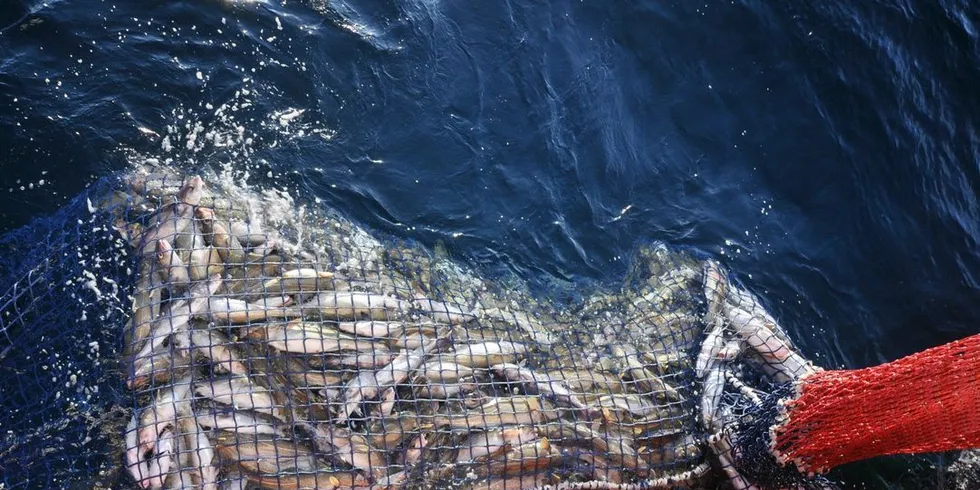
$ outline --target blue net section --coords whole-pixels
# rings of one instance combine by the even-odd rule
[[[57,214],[0,238],[0,284],[7,289],[0,298],[0,457],[2,488],[59,488],[112,482],[120,474],[117,454],[109,448],[121,447],[130,396],[124,392],[118,369],[118,350],[128,302],[125,292],[131,289],[132,257],[111,227],[107,212],[89,212],[88,193],[77,198]],[[101,195],[112,183],[105,181],[93,187],[91,194]]]

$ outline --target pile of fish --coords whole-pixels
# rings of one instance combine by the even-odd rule
[[[140,488],[374,488],[378,489],[446,487],[508,490],[552,486],[563,488],[647,488],[703,485],[713,481],[708,449],[726,379],[736,380],[717,361],[731,354],[719,316],[743,314],[724,300],[739,293],[714,263],[655,247],[642,253],[624,294],[595,294],[572,312],[531,298],[519,288],[475,278],[454,264],[409,247],[384,247],[348,223],[331,217],[311,218],[294,206],[295,221],[269,218],[271,205],[206,187],[201,177],[183,178],[146,172],[134,174],[109,202],[119,209],[115,226],[137,256],[137,278],[123,356],[126,381],[138,403],[125,434],[125,467]],[[706,320],[712,328],[703,348]]]

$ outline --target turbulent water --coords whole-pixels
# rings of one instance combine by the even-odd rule
[[[828,368],[868,366],[974,333],[980,323],[980,224],[977,191],[980,187],[980,95],[973,89],[980,77],[980,9],[966,1],[793,3],[794,7],[756,2],[563,1],[550,2],[334,1],[4,1],[0,10],[0,231],[19,227],[62,206],[95,179],[149,158],[187,168],[232,166],[255,182],[289,188],[370,228],[434,245],[442,241],[455,256],[490,271],[509,269],[536,283],[541,292],[572,297],[588,284],[618,280],[637,245],[659,240],[715,256],[760,295],[809,356]],[[835,474],[853,487],[920,487],[942,458],[890,458],[852,466]]]

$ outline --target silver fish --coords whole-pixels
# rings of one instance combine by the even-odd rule
[[[270,391],[250,381],[247,377],[240,376],[211,378],[212,379],[194,384],[194,393],[222,404],[231,406],[237,409],[252,410],[282,418],[281,408],[274,399]]]
[[[733,446],[726,434],[722,433],[718,433],[709,437],[709,447],[718,459],[719,464],[725,473],[732,488],[736,490],[759,490],[751,481],[740,474],[734,463]]]
[[[145,452],[151,450],[163,432],[177,423],[178,414],[188,412],[190,404],[187,396],[190,388],[190,379],[186,377],[178,380],[168,387],[160,389],[157,393],[153,403],[142,411],[139,417],[138,440],[140,449]]]
[[[465,312],[458,307],[443,301],[437,301],[418,294],[413,301],[419,311],[429,316],[434,320],[438,322],[447,323],[451,325],[460,325],[476,319],[475,313],[469,312]]]
[[[237,462],[248,476],[265,474],[270,475],[294,473],[312,473],[322,469],[315,456],[309,448],[286,439],[263,435],[255,436],[233,432],[226,432],[222,431],[214,435],[214,445],[219,455],[224,459]]]
[[[726,313],[733,329],[742,341],[760,356],[767,364],[776,369],[776,379],[780,382],[788,382],[816,371],[814,366],[801,355],[793,349],[782,339],[774,333],[775,326],[767,326],[762,319],[736,307],[728,307]]]
[[[212,314],[212,320],[223,321],[234,324],[251,323],[280,319],[299,318],[305,316],[316,316],[330,321],[358,320],[369,318],[377,320],[385,320],[402,316],[408,312],[407,306],[400,300],[377,294],[345,291],[346,292],[322,292],[303,304],[285,308],[244,309]]]
[[[213,210],[208,208],[200,207],[196,209],[195,214],[201,224],[201,227],[206,239],[210,236],[210,243],[218,252],[224,262],[231,265],[241,265],[245,263],[246,253],[241,243],[238,239],[231,235],[225,227],[215,219],[215,215]]]
[[[522,475],[540,471],[561,461],[561,455],[551,444],[547,437],[541,437],[530,442],[518,445],[508,445],[506,453],[501,459],[491,460],[486,463],[474,465],[471,470],[478,475],[484,476],[511,475]]]
[[[141,488],[148,488],[150,484],[150,474],[147,460],[144,458],[145,452],[140,447],[138,440],[139,421],[135,413],[131,418],[125,432],[126,460],[127,470]]]
[[[683,402],[684,398],[677,390],[652,372],[646,369],[645,365],[641,359],[641,355],[634,346],[625,344],[616,344],[610,347],[615,360],[620,365],[622,374],[628,376],[636,387],[645,394],[670,402]]]
[[[493,398],[488,402],[470,411],[460,414],[437,415],[433,417],[433,423],[438,426],[447,426],[453,429],[469,431],[479,428],[491,429],[509,425],[530,425],[535,426],[557,420],[557,413],[544,407],[540,398],[536,396],[513,396],[505,398]]]
[[[198,410],[195,414],[198,423],[206,429],[239,432],[251,435],[269,435],[286,437],[285,433],[274,420],[268,418],[261,413],[235,409],[222,409],[217,406],[210,410]]]
[[[499,376],[509,381],[523,384],[527,390],[535,394],[547,395],[553,398],[559,406],[576,409],[588,419],[594,418],[600,415],[599,411],[587,405],[564,384],[561,380],[553,379],[545,373],[539,373],[515,364],[505,363],[491,366],[490,370]]]
[[[556,340],[553,334],[543,325],[537,320],[528,315],[526,312],[512,312],[496,307],[490,308],[479,308],[474,311],[479,313],[481,319],[492,319],[502,321],[517,327],[521,330],[532,340],[538,344],[545,346],[554,344]]]
[[[355,322],[338,322],[337,327],[342,331],[362,336],[382,339],[400,335],[408,328],[404,323],[400,322],[374,321],[357,321]]]
[[[206,244],[200,227],[196,220],[193,220],[184,231],[178,234],[172,243],[175,249],[188,253],[194,250],[205,248]]]
[[[461,444],[456,457],[456,462],[461,463],[473,462],[483,459],[495,457],[505,452],[508,446],[516,446],[537,440],[538,436],[532,429],[525,427],[517,427],[492,430],[474,433],[465,441]]]
[[[169,284],[171,288],[179,289],[183,289],[187,287],[190,281],[189,273],[187,268],[180,257],[166,239],[160,239],[156,245],[156,255],[160,273],[165,283]]]
[[[206,313],[212,320],[216,318],[222,318],[220,315],[235,311],[242,311],[247,310],[251,307],[246,301],[237,298],[233,295],[225,294],[213,296],[209,298],[207,305]]]
[[[710,366],[710,368],[702,379],[702,394],[700,403],[701,411],[701,421],[704,426],[712,430],[721,430],[721,422],[718,417],[718,414],[725,385],[725,369],[722,364],[717,363]]]
[[[220,299],[218,303],[210,304],[211,308],[205,318],[217,324],[239,325],[243,324],[248,325],[271,321],[298,318],[302,317],[302,312],[289,308],[274,306],[267,306],[256,303],[249,303],[237,298],[228,297]]]
[[[497,364],[518,362],[522,356],[528,352],[527,345],[508,341],[486,341],[488,342],[456,345],[455,352],[441,355],[440,359],[473,368],[487,368],[491,365]]]
[[[421,385],[416,388],[416,399],[421,401],[430,400],[444,401],[453,400],[462,400],[470,407],[474,404],[479,405],[482,401],[477,398],[473,398],[471,395],[479,393],[479,384],[475,381],[461,381],[443,384],[427,383]],[[472,398],[464,400],[467,396]]]
[[[256,224],[249,223],[239,220],[230,220],[228,230],[242,245],[250,247],[257,247],[265,244],[269,239],[268,235],[261,231],[261,227]]]
[[[152,451],[152,455],[147,462],[148,477],[140,482],[146,488],[162,488],[175,462],[177,447],[177,437],[172,429],[167,429],[156,442]]]
[[[214,450],[207,436],[193,417],[185,417],[180,420],[181,431],[187,450],[181,452],[187,455],[190,479],[194,486],[203,490],[217,490],[218,474]]]
[[[367,438],[362,434],[353,432],[349,429],[328,424],[311,424],[301,423],[300,425],[313,435],[313,440],[319,450],[332,455],[375,479],[380,478],[384,473],[387,465],[381,451],[373,447]]]
[[[378,346],[369,339],[356,337],[339,331],[326,324],[298,321],[285,324],[272,324],[258,328],[248,335],[251,339],[264,338],[269,345],[280,351],[304,354],[351,351],[374,352]]]
[[[728,291],[727,276],[714,261],[709,260],[705,263],[704,272],[705,280],[704,293],[709,305],[704,319],[708,329],[696,359],[695,372],[702,384],[701,411],[701,423],[711,430],[720,429],[717,413],[725,385],[724,368],[719,357],[725,345],[725,319],[722,315],[724,306],[724,298]]]
[[[605,455],[600,454],[596,452],[576,447],[561,447],[560,452],[563,458],[571,463],[579,462],[577,466],[582,467],[591,473],[594,480],[606,482],[616,485],[623,483],[622,468],[608,460]]]
[[[400,350],[411,349],[415,349],[424,345],[435,338],[435,335],[423,332],[408,332],[404,334],[388,338],[386,343],[393,349]]]
[[[379,343],[373,351],[367,352],[340,353],[323,357],[319,359],[319,365],[324,368],[333,369],[372,369],[381,367],[388,364],[395,359],[397,355],[385,349]]]
[[[332,291],[320,293],[309,301],[293,308],[303,314],[317,313],[330,319],[343,320],[359,320],[363,319],[386,320],[395,319],[403,316],[409,312],[410,308],[408,302],[378,294],[349,291]]]
[[[287,295],[280,295],[278,296],[274,295],[272,296],[268,296],[262,297],[254,301],[248,303],[248,307],[259,309],[262,308],[276,308],[290,305],[293,301],[291,297]]]
[[[632,437],[625,437],[617,431],[607,430],[594,430],[591,423],[574,423],[564,420],[559,420],[558,422],[539,426],[538,432],[556,441],[561,441],[561,445],[581,445],[610,460],[617,467],[628,469],[637,474],[643,476],[649,474],[650,470],[649,464],[642,459],[634,445]]]
[[[204,329],[191,329],[190,338],[193,351],[210,360],[212,365],[222,371],[244,376],[250,373],[232,343],[222,334],[216,330]]]
[[[141,363],[151,360],[151,353],[157,349],[172,335],[182,332],[186,332],[191,316],[196,316],[205,309],[208,299],[221,285],[221,277],[213,276],[206,282],[198,283],[191,287],[188,298],[171,301],[168,311],[152,323],[150,330],[150,337],[143,345],[141,349],[134,357],[133,361],[132,372],[139,372]]]
[[[132,390],[141,390],[150,385],[151,381],[157,384],[168,384],[174,379],[183,376],[191,364],[191,360],[183,349],[178,349],[173,346],[160,346],[149,354],[148,358],[143,358],[134,366],[134,370],[127,378],[127,387]]]
[[[442,360],[436,360],[426,363],[420,370],[421,374],[427,378],[431,383],[449,383],[458,381],[463,378],[472,378],[477,371],[471,367],[455,363]]]
[[[729,283],[727,274],[721,266],[714,260],[708,259],[704,265],[704,293],[708,307],[705,316],[705,323],[708,325],[714,325],[717,320],[722,320],[723,306],[729,290]]]
[[[660,406],[643,396],[635,394],[615,394],[601,396],[598,401],[598,405],[602,408],[626,412],[635,417],[645,417],[656,413],[660,410]]]
[[[154,254],[158,239],[174,240],[179,233],[185,230],[192,220],[194,209],[200,202],[204,191],[204,182],[198,175],[188,181],[177,195],[176,201],[165,206],[157,212],[154,224],[139,237],[139,248],[143,256]]]
[[[148,262],[140,264],[140,278],[132,302],[132,314],[125,329],[123,355],[128,364],[132,363],[133,355],[140,350],[148,339],[152,330],[153,319],[158,317],[160,308],[162,287],[156,279]]]
[[[431,430],[433,427],[420,417],[409,414],[403,416],[397,413],[396,416],[388,417],[381,419],[372,419],[369,423],[368,433],[371,437],[370,441],[374,447],[386,451],[392,451],[403,445],[403,443],[421,430]]]
[[[191,280],[196,281],[202,280],[212,275],[220,275],[223,271],[225,266],[217,250],[210,246],[206,246],[202,248],[195,248],[190,253],[188,263],[188,271]]]
[[[427,360],[438,351],[441,346],[447,344],[444,339],[430,341],[425,345],[414,350],[402,352],[390,364],[375,371],[364,371],[348,383],[345,389],[345,403],[336,420],[340,424],[353,415],[360,413],[359,407],[362,402],[376,398],[386,390],[392,389],[415,371]]]
[[[301,268],[283,272],[281,276],[265,281],[262,285],[262,290],[267,294],[292,294],[313,293],[331,290],[333,286],[332,278],[334,277],[334,273],[308,268]]]

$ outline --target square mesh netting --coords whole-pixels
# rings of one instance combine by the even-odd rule
[[[762,405],[767,391],[813,369],[751,295],[730,284],[718,264],[658,245],[641,249],[621,289],[597,292],[573,306],[533,297],[517,278],[484,278],[436,251],[392,239],[381,241],[337,215],[300,205],[284,192],[252,190],[220,179],[212,182],[155,168],[143,169],[95,187],[61,214],[48,234],[23,232],[0,243],[6,254],[27,243],[47,243],[45,260],[7,260],[4,275],[21,278],[0,302],[0,367],[17,374],[0,380],[0,396],[24,410],[0,415],[2,488],[74,486],[154,488],[470,488],[475,489],[712,487],[725,480],[738,482],[724,425]]]

